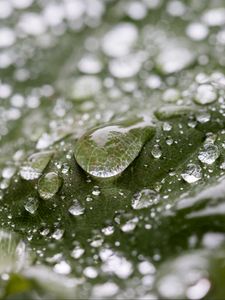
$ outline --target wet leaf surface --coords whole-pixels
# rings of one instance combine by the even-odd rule
[[[225,205],[224,186],[225,166],[225,82],[223,53],[225,16],[223,1],[83,1],[1,1],[0,6],[0,22],[4,25],[0,30],[0,169],[1,228],[0,237],[0,297],[4,299],[72,299],[76,298],[157,299],[223,299],[224,285]]]

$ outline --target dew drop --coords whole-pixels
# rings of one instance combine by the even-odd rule
[[[196,41],[204,40],[207,37],[208,33],[208,27],[205,25],[201,23],[196,23],[198,22],[189,24],[186,30],[187,35],[193,40]]]
[[[141,118],[104,126],[91,130],[79,139],[75,147],[75,158],[79,165],[88,173],[93,176],[101,178],[109,178],[118,175],[124,171],[133,161],[137,157],[146,141],[154,134],[155,130],[150,120]]]
[[[151,152],[152,156],[156,159],[158,159],[162,156],[162,152],[159,145],[157,144],[153,146]]]
[[[75,216],[79,216],[84,214],[85,210],[85,208],[81,206],[81,205],[78,200],[74,200],[73,203],[72,207],[71,205],[70,208],[68,210],[71,215]]]
[[[31,214],[35,214],[36,210],[37,211],[39,204],[39,202],[37,198],[33,198],[32,197],[28,198],[28,199],[24,207],[26,211],[27,211]]]
[[[210,113],[206,112],[201,112],[197,114],[196,117],[197,121],[202,124],[207,122],[210,121],[211,117]]]
[[[132,54],[132,55],[127,56],[111,60],[109,64],[109,70],[112,75],[117,78],[129,78],[134,76],[140,71],[142,62],[142,58],[137,55]]]
[[[59,274],[61,274],[68,275],[71,271],[71,267],[66,261],[62,261],[58,263],[54,266],[54,271]]]
[[[16,169],[14,167],[10,166],[6,167],[2,170],[2,177],[6,179],[8,179],[12,178],[12,177],[15,173]]]
[[[102,86],[100,79],[96,76],[92,75],[86,75],[79,78],[73,83],[71,88],[70,91],[70,97],[75,100],[84,100],[94,96],[95,95],[101,90],[101,86]]]
[[[162,98],[164,102],[175,102],[180,98],[180,94],[179,90],[178,90],[174,88],[170,88],[166,90],[163,94]]]
[[[57,229],[53,232],[52,237],[53,238],[56,240],[60,240],[63,236],[64,234],[64,230],[59,228]]]
[[[137,210],[145,208],[147,208],[158,203],[160,199],[160,198],[159,194],[155,191],[150,189],[143,189],[143,190],[134,194],[131,205],[133,209]]]
[[[194,99],[196,103],[203,105],[206,105],[214,102],[217,98],[217,94],[215,89],[212,85],[208,84],[201,84],[197,89],[197,91]]]
[[[102,230],[102,232],[105,236],[109,236],[113,234],[115,229],[114,228],[113,226],[106,226],[108,227],[104,227]]]
[[[59,177],[57,173],[53,172],[50,172],[41,177],[38,183],[38,192],[41,198],[45,200],[51,199],[58,191],[60,189],[62,182],[61,178]]]
[[[138,31],[135,25],[128,23],[121,23],[117,25],[105,35],[103,39],[102,46],[104,53],[109,56],[116,57],[124,56],[128,54],[129,54],[131,48],[137,39],[138,37]]]
[[[220,169],[225,170],[225,161],[221,163],[220,168]]]
[[[172,118],[181,116],[186,115],[187,115],[193,112],[193,110],[191,107],[187,106],[165,105],[167,106],[163,106],[157,110],[156,110],[155,114],[158,119],[161,120],[167,120]]]
[[[85,250],[79,246],[76,246],[71,253],[71,256],[75,259],[79,259],[85,252]]]
[[[198,158],[202,163],[210,165],[214,163],[218,158],[220,155],[220,154],[219,150],[217,146],[211,143],[208,143],[204,145],[203,150],[199,152],[198,157]]]
[[[181,71],[182,70],[187,67],[192,63],[193,63],[195,57],[193,53],[190,49],[182,47],[172,46],[164,48],[160,53],[157,59],[157,64],[159,69],[165,74],[170,74]]]
[[[136,217],[132,219],[127,221],[127,222],[120,227],[121,229],[124,233],[128,233],[134,231],[134,229],[135,229],[138,222],[138,218]]]
[[[20,175],[23,179],[27,180],[31,180],[38,179],[41,175],[44,170],[48,164],[53,154],[53,152],[47,151],[45,152],[36,153],[30,156],[27,161],[20,169]]]
[[[188,164],[186,169],[185,170],[181,175],[184,180],[188,183],[193,183],[201,179],[202,178],[202,174],[201,167],[199,165],[193,164]]]
[[[172,127],[172,125],[170,123],[166,122],[164,122],[163,125],[163,130],[169,132],[167,131],[171,131]]]
[[[87,55],[83,57],[82,58],[79,62],[78,67],[81,72],[88,74],[95,74],[100,73],[103,67],[101,61],[96,57],[92,55]]]

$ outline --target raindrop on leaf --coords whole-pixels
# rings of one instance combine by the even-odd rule
[[[59,177],[57,173],[53,172],[51,172],[46,174],[42,177],[41,177],[38,183],[38,191],[41,198],[45,200],[51,199],[58,191],[60,189],[62,182],[61,178]]]
[[[143,117],[131,120],[99,127],[91,130],[81,137],[76,144],[75,153],[75,158],[78,164],[88,173],[93,176],[100,178],[109,178],[121,174],[133,161],[137,157],[147,140],[153,136],[155,130],[153,125],[149,119],[145,120]]]
[[[23,179],[27,180],[31,180],[38,179],[42,174],[42,173],[48,164],[53,154],[53,152],[51,151],[44,151],[46,152],[35,153],[30,156],[27,161],[20,169],[20,175]]]

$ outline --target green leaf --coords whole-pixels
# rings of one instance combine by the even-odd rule
[[[102,0],[86,1],[57,1],[5,1],[0,11],[0,18],[3,25],[0,30],[0,69],[1,73],[0,92],[0,202],[0,298],[5,299],[90,299],[98,298],[143,299],[179,298],[194,299],[222,299],[224,295],[225,219],[224,194],[225,158],[225,83],[223,51],[224,2],[220,1],[133,1]]]

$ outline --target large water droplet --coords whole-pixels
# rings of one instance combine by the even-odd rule
[[[118,175],[124,171],[133,161],[137,157],[146,141],[154,134],[155,130],[150,120],[141,117],[132,120],[104,126],[91,130],[79,139],[76,145],[75,153],[75,157],[78,163],[85,171],[93,176],[101,178],[109,178]]]
[[[26,180],[33,180],[39,178],[49,162],[53,154],[53,152],[51,151],[46,151],[44,152],[36,153],[30,156],[25,164],[21,167],[20,172],[21,177]]]
[[[143,190],[134,194],[131,205],[133,209],[137,210],[149,207],[153,205],[158,203],[160,198],[158,193],[156,191],[149,189],[143,189]]]
[[[46,174],[42,177],[41,177],[38,183],[38,191],[41,198],[45,200],[50,199],[56,194],[61,186],[62,182],[60,177],[59,177],[57,173],[53,172],[51,172]]]
[[[189,183],[193,183],[201,179],[202,177],[201,167],[199,165],[193,164],[188,164],[186,169],[181,175],[184,180]]]
[[[198,157],[199,160],[203,163],[211,165],[212,164],[217,160],[220,155],[220,154],[219,150],[217,146],[211,143],[209,143],[204,145],[204,149],[203,150],[199,152]]]

